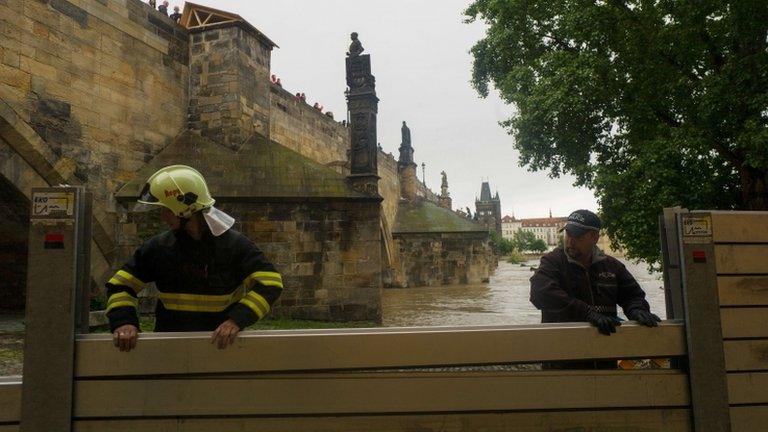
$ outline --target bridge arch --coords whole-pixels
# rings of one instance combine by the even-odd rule
[[[0,220],[10,220],[6,228],[0,228],[0,236],[9,230],[9,241],[5,243],[0,242],[0,255],[6,255],[10,260],[0,260],[15,263],[17,270],[12,283],[8,282],[8,292],[13,291],[12,297],[22,298],[26,288],[26,245],[28,232],[29,204],[32,188],[53,186],[61,184],[80,184],[72,174],[77,166],[72,159],[57,156],[35,131],[8,103],[0,101]],[[91,276],[98,285],[110,273],[110,263],[105,251],[113,251],[114,247],[109,236],[99,222],[94,218],[94,239],[91,246]],[[10,270],[4,273],[0,266],[0,275],[11,275]],[[14,309],[24,307],[14,302]],[[0,288],[5,291],[5,283]]]

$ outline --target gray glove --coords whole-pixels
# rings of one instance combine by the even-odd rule
[[[631,320],[634,320],[646,326],[650,327],[654,327],[658,326],[661,320],[658,316],[648,311],[641,309],[633,309],[628,316]]]
[[[616,332],[616,327],[622,324],[617,320],[608,316],[602,314],[598,312],[593,309],[590,309],[586,317],[587,321],[596,327],[600,333],[610,336],[611,334]]]

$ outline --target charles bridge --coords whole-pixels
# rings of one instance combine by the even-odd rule
[[[179,25],[138,0],[100,1],[80,0],[32,1],[10,0],[0,3],[0,17],[4,17],[0,47],[0,214],[8,222],[0,228],[0,271],[3,276],[2,304],[10,308],[23,308],[26,273],[29,200],[32,187],[65,184],[86,186],[94,195],[91,277],[93,294],[142,241],[164,228],[156,214],[134,204],[144,180],[156,169],[167,164],[189,164],[206,175],[218,206],[238,218],[236,228],[254,240],[282,272],[287,287],[275,311],[278,316],[327,320],[380,320],[380,290],[386,286],[403,287],[480,282],[487,279],[496,262],[489,247],[487,230],[452,213],[446,187],[439,197],[417,181],[410,132],[404,122],[399,159],[376,148],[378,101],[370,57],[356,38],[346,56],[347,87],[348,123],[325,116],[270,80],[271,52],[279,46],[246,20],[233,13],[187,3]]]

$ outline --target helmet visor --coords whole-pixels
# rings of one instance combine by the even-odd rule
[[[146,183],[140,194],[138,201],[140,202],[147,203],[156,203],[160,200],[153,195],[152,194],[150,188],[150,184]]]

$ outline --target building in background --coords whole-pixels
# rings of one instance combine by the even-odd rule
[[[516,219],[513,214],[512,216],[507,215],[502,218],[502,231],[501,233],[503,238],[511,240],[514,238],[514,234],[522,227],[522,220]]]
[[[559,244],[559,240],[563,234],[560,230],[564,227],[567,222],[567,217],[553,217],[551,211],[548,218],[536,218],[518,219],[513,216],[505,215],[502,219],[502,237],[509,240],[513,240],[515,233],[519,230],[530,232],[545,242],[550,250],[555,248]],[[615,248],[611,245],[612,240],[604,230],[601,230],[600,237],[597,246],[606,253],[612,256],[625,257],[625,252],[622,247]]]
[[[483,182],[481,186],[481,194],[479,199],[476,199],[476,209],[475,218],[480,224],[496,234],[501,234],[502,230],[502,221],[500,199],[497,191],[492,198],[489,182]]]
[[[559,231],[564,227],[567,222],[567,217],[553,217],[550,211],[549,217],[545,218],[539,218],[517,219],[513,216],[504,216],[502,219],[502,237],[506,239],[512,240],[517,231],[521,230],[533,233],[537,238],[543,240],[550,249],[557,246],[559,237],[561,235]]]

